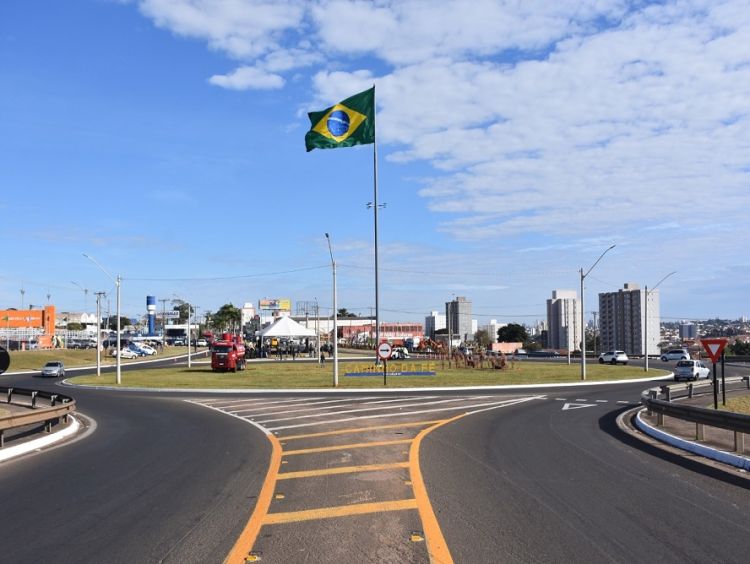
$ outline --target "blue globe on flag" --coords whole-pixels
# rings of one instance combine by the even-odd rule
[[[350,119],[348,114],[341,110],[334,110],[329,116],[327,122],[327,127],[332,136],[339,137],[346,134],[349,129],[350,123]]]

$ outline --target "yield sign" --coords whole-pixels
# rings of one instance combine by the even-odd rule
[[[704,348],[714,364],[718,362],[724,349],[726,345],[728,340],[724,338],[715,338],[711,339],[702,339],[701,342]]]
[[[571,403],[565,403],[562,408],[562,410],[571,410],[584,408],[589,407],[593,407],[597,405],[595,404]]]

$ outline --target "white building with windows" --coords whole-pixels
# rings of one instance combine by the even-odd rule
[[[439,314],[438,311],[431,311],[430,315],[425,317],[424,330],[425,336],[435,340],[436,336],[436,331],[446,328],[446,316],[443,314]]]
[[[599,294],[599,302],[601,350],[622,350],[631,355],[643,355],[645,349],[649,355],[659,355],[660,329],[660,314],[659,289],[648,291],[648,305],[646,306],[646,292],[636,284],[631,282],[625,284],[623,289],[613,292]],[[646,337],[648,342],[644,343]]]
[[[579,350],[582,338],[581,323],[581,304],[576,292],[572,290],[553,290],[552,298],[547,300],[547,347],[553,349],[565,349],[570,351]]]

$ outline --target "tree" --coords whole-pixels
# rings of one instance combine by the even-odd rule
[[[525,328],[521,325],[512,323],[503,327],[498,330],[498,342],[520,342],[525,343],[528,339],[528,334]]]
[[[186,324],[188,319],[188,310],[189,310],[191,318],[195,315],[195,308],[191,306],[187,302],[177,299],[172,302],[176,305],[172,310],[179,311],[179,315],[178,324]]]
[[[730,354],[742,356],[750,355],[750,342],[743,342],[739,340],[728,346]]]
[[[79,331],[83,329],[83,325],[79,322],[68,322],[67,325],[67,329],[71,331]]]
[[[355,314],[350,312],[345,308],[339,308],[337,311],[337,317],[340,318],[355,318],[358,316]]]
[[[109,319],[108,327],[110,330],[117,331],[117,317],[112,315]],[[124,316],[120,316],[120,326],[121,332],[127,326],[131,324],[130,319]]]
[[[221,331],[239,327],[241,320],[241,310],[230,303],[224,305],[216,312],[212,314],[211,320],[212,326],[216,329]]]
[[[491,337],[489,332],[485,329],[479,329],[474,335],[474,340],[477,346],[483,349],[487,349],[493,341]]]

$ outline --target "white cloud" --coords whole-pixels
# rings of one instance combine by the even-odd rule
[[[215,75],[209,78],[209,82],[214,85],[230,89],[238,90],[253,89],[278,89],[283,87],[285,82],[284,78],[277,74],[269,73],[261,69],[254,67],[243,66],[236,69],[230,73],[225,75]]]

